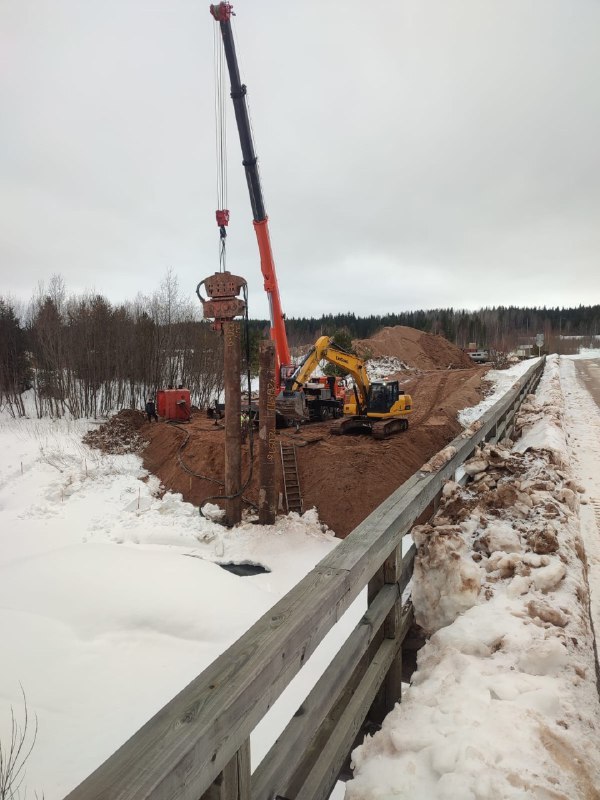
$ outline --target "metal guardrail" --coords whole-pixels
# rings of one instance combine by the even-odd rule
[[[529,369],[515,386],[481,418],[480,428],[467,439],[463,432],[451,444],[457,452],[437,473],[418,472],[403,484],[268,612],[73,791],[64,800],[269,800],[277,799],[311,800],[328,797],[367,714],[382,717],[401,698],[402,642],[413,620],[412,605],[402,603],[402,594],[411,578],[415,552],[414,544],[402,558],[400,542],[423,512],[439,498],[444,482],[453,477],[482,441],[498,441],[512,432],[517,411],[526,395],[534,391],[544,367],[544,358]],[[326,635],[367,585],[369,608],[255,772],[250,772],[250,734]]]

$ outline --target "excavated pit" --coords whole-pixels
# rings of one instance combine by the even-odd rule
[[[379,376],[398,379],[403,390],[412,395],[414,408],[407,431],[380,442],[368,435],[336,436],[331,434],[331,421],[306,425],[296,434],[292,428],[277,431],[277,440],[296,444],[296,455],[304,510],[316,506],[320,519],[342,539],[399,486],[460,432],[457,411],[478,403],[482,395],[481,382],[488,366],[474,366],[466,354],[444,338],[402,326],[383,329],[369,340],[354,344],[376,357],[387,357],[390,365],[402,365],[400,373]],[[146,423],[143,413],[125,410],[95,433],[90,443],[109,452],[140,451],[146,468],[159,477],[165,488],[182,494],[185,500],[198,506],[222,493],[224,470],[224,431],[221,423],[208,418],[204,412],[195,412],[189,424]],[[249,481],[243,496],[251,503],[258,503],[258,438],[256,433],[254,459],[250,458],[250,444],[247,440],[242,448],[243,481]],[[281,463],[276,461],[276,480],[280,495],[279,511],[285,512]],[[124,429],[130,426],[131,443]]]
[[[301,490],[305,509],[316,507],[321,520],[342,539],[425,462],[456,436],[461,429],[456,417],[458,410],[477,403],[481,398],[481,380],[486,371],[486,366],[467,369],[403,372],[398,377],[404,389],[412,395],[415,408],[408,431],[379,442],[369,436],[335,436],[330,433],[330,422],[305,425],[297,435],[292,429],[277,431],[277,440],[295,443]],[[224,472],[224,430],[198,411],[188,425],[180,427],[161,423],[145,424],[138,434],[150,442],[142,453],[145,467],[158,476],[166,488],[182,494],[186,501],[199,505],[222,491],[217,481],[222,481]],[[258,502],[258,442],[255,436],[254,470],[244,496],[252,502]],[[242,448],[243,478],[247,478],[250,465],[249,441]],[[276,481],[283,496],[281,465],[276,462]]]

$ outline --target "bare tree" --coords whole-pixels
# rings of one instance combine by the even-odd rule
[[[11,718],[11,732],[8,742],[4,743],[0,742],[0,800],[16,800],[25,777],[25,767],[36,742],[38,729],[38,720],[35,714],[32,722],[29,715],[25,693],[21,685],[21,691],[23,699],[23,718],[20,722],[12,706],[10,710]]]

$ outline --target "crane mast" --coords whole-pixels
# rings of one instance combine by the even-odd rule
[[[271,333],[271,337],[275,343],[277,392],[284,385],[286,377],[292,372],[291,360],[269,232],[268,223],[258,168],[258,161],[254,147],[246,98],[246,87],[241,81],[231,22],[232,5],[225,2],[210,6],[210,11],[215,20],[219,22],[231,86],[231,93],[242,152],[244,166],[253,216],[253,224],[256,234],[265,289],[269,301]]]

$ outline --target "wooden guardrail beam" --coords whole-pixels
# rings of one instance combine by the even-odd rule
[[[252,794],[256,797],[273,797],[276,793],[285,797],[288,784],[302,753],[309,744],[319,726],[332,708],[343,689],[345,681],[358,664],[395,603],[399,595],[398,586],[388,584],[377,596],[300,707],[278,739],[256,769],[252,777]]]
[[[394,639],[383,639],[381,644],[370,663],[362,680],[346,706],[333,733],[324,746],[315,765],[311,769],[304,784],[295,797],[295,800],[327,800],[343,764],[361,726],[363,721],[396,657],[402,641],[413,619],[412,606],[408,606],[401,620]]]

